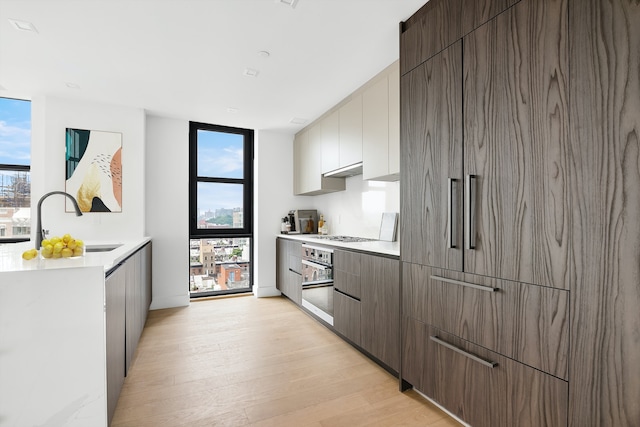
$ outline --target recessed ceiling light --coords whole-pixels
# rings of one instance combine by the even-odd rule
[[[258,54],[260,57],[266,58],[270,56],[270,52],[266,51],[262,50],[264,51],[259,51]]]
[[[75,89],[80,89],[80,86],[74,83],[70,82],[66,82],[65,84],[68,88]]]
[[[227,112],[232,113],[238,113],[239,111],[239,109],[231,107],[228,107],[227,110]]]
[[[38,33],[38,32],[36,28],[32,23],[25,21],[24,21],[8,18],[9,22],[13,24],[16,29],[24,31],[28,31]]]
[[[243,75],[251,77],[257,77],[259,73],[259,71],[258,70],[249,68],[245,68],[244,72],[243,70]]]
[[[295,117],[290,120],[290,123],[295,124],[303,124],[307,122],[307,119],[299,118]]]
[[[298,0],[275,0],[276,3],[282,4],[288,6],[292,7],[290,8],[295,8],[297,4]]]

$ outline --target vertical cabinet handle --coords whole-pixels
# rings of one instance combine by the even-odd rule
[[[466,205],[467,211],[466,220],[466,235],[467,249],[476,249],[476,195],[476,181],[477,175],[467,175],[466,180]]]
[[[457,180],[452,178],[448,178],[448,244],[448,248],[456,248],[457,246],[457,200],[457,192],[456,190]]]

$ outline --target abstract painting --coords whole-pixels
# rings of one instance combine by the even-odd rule
[[[66,192],[75,197],[82,212],[122,212],[122,133],[66,128],[66,179],[65,186]],[[70,202],[66,206],[66,212],[74,212]]]

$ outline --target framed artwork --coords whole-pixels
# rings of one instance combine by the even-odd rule
[[[75,197],[82,212],[122,212],[122,133],[66,128],[66,172],[65,191]],[[68,212],[75,212],[69,201],[64,209]]]

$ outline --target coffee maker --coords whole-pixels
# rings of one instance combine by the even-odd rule
[[[294,210],[290,210],[287,216],[288,217],[288,221],[290,225],[290,229],[289,233],[298,233],[295,221],[295,212]]]

